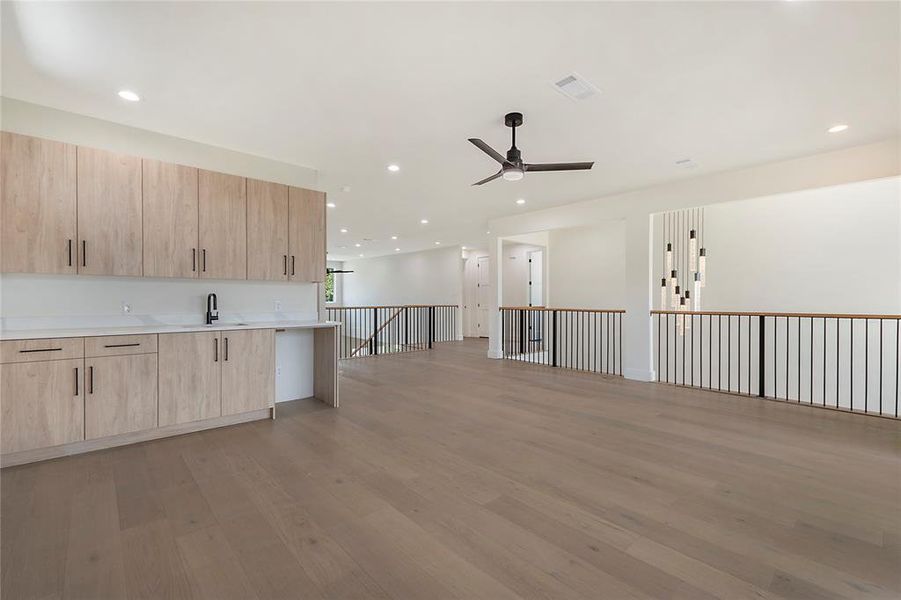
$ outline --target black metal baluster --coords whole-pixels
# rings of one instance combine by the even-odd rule
[[[785,358],[786,362],[785,377],[785,398],[787,402],[789,399],[789,359],[790,353],[789,330],[789,323],[790,319],[787,315],[785,319],[786,327],[785,329],[786,333],[786,343]]]
[[[727,387],[729,392],[733,391],[732,390],[731,385],[731,374],[732,370],[731,365],[731,321],[732,315],[730,314],[727,318],[727,344],[728,348],[727,365]]]
[[[722,334],[721,319],[722,315],[717,315],[718,321],[718,362],[717,366],[718,376],[718,391],[721,391],[722,367]]]

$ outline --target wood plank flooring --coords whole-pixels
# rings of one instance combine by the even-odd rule
[[[901,422],[487,359],[483,340],[443,344],[433,351],[343,361],[341,409],[334,410],[311,400],[279,405],[276,419],[2,470],[2,598],[53,598],[309,598],[486,599],[655,598],[901,598]]]

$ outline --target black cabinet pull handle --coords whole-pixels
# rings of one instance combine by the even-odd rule
[[[79,369],[76,367],[74,370],[75,378],[75,396],[79,396],[79,382],[78,373]]]
[[[206,250],[205,247],[202,251],[202,272],[206,272],[207,268],[206,267],[207,263],[206,254]]]
[[[295,274],[295,257],[293,254],[291,257],[291,275],[294,276]]]
[[[122,344],[108,344],[103,346],[106,348],[111,348],[132,347],[136,347],[142,345],[139,343],[124,343]]]
[[[228,357],[229,353],[228,352],[229,348],[228,337],[224,338],[224,360],[228,362]]]
[[[72,267],[72,240],[68,238],[67,243],[67,256],[68,266]]]
[[[19,350],[20,353],[26,353],[45,352],[60,351],[63,349],[61,348],[45,348],[43,349],[29,349]]]
[[[287,255],[283,255],[283,270],[284,270],[283,274],[286,275],[287,275]]]
[[[94,388],[94,380],[93,375],[94,367],[90,365],[89,370],[89,377],[88,382],[89,390],[88,394],[93,394]]]
[[[196,249],[192,247],[192,272],[196,272]]]
[[[86,266],[86,240],[82,239],[82,266]]]
[[[218,338],[214,338],[214,362],[218,362],[219,358],[219,351],[218,353],[219,346],[219,342]]]

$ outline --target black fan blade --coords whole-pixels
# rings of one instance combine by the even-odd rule
[[[586,170],[591,169],[594,163],[592,162],[577,162],[575,163],[554,163],[532,164],[525,164],[524,167],[525,171],[530,172],[553,171],[563,171]]]
[[[498,178],[499,177],[503,174],[503,170],[500,170],[495,174],[491,176],[473,184],[472,183],[473,186],[480,185],[484,184]]]
[[[467,139],[473,144],[491,157],[500,164],[504,164],[506,160],[504,156],[499,153],[492,148],[486,143],[480,139],[474,138]]]

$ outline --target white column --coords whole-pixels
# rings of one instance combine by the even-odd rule
[[[653,358],[653,330],[649,312],[652,308],[651,281],[652,223],[649,213],[642,211],[636,211],[626,216],[626,307],[626,313],[623,317],[623,374],[625,378],[643,381],[651,381],[655,378]]]

